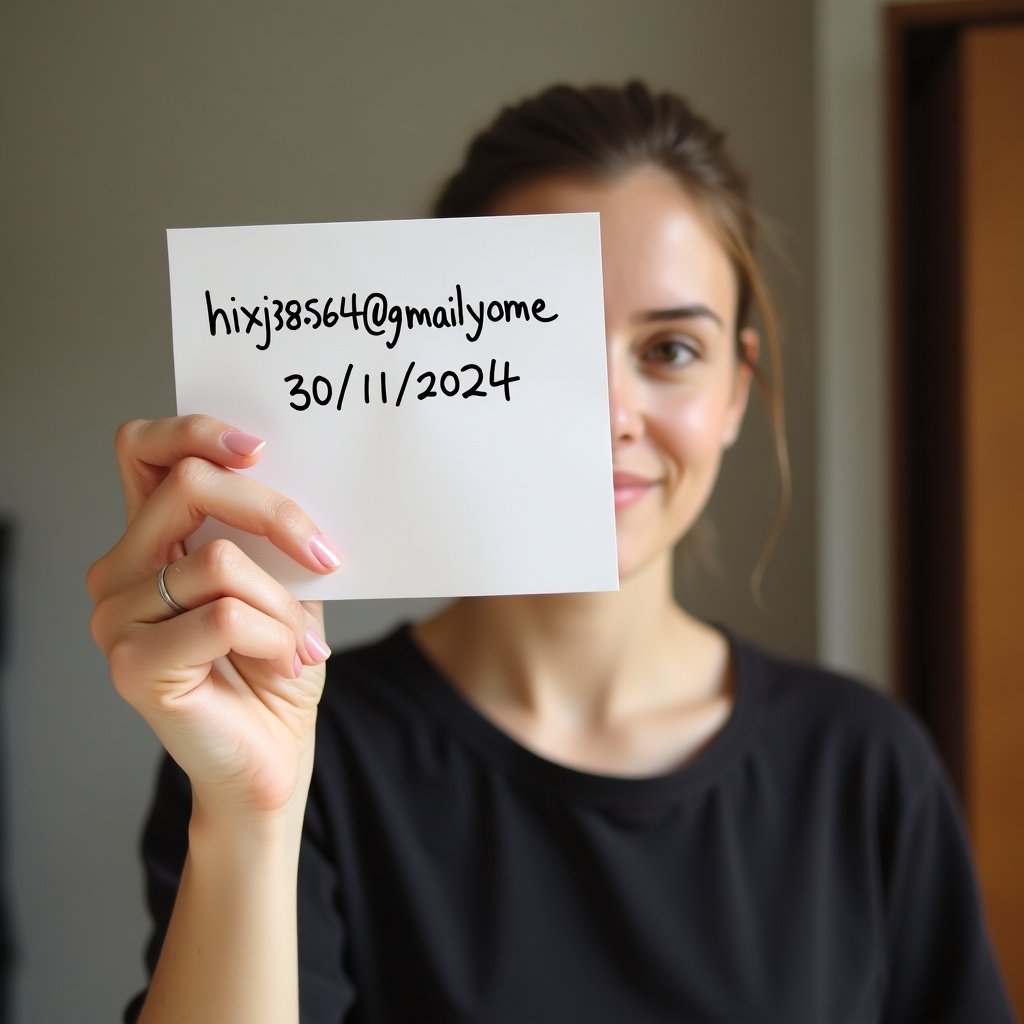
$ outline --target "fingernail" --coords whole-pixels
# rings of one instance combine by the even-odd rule
[[[293,664],[294,668],[294,677],[299,678],[302,674],[303,670],[303,666],[298,654],[294,654],[294,660]]]
[[[305,635],[305,641],[307,654],[314,663],[319,663],[325,661],[330,656],[331,650],[322,637],[312,629],[308,629]]]
[[[322,533],[316,533],[311,537],[310,546],[312,552],[319,562],[326,568],[337,568],[342,562],[340,554]]]
[[[228,430],[222,437],[222,442],[226,448],[235,454],[242,456],[252,456],[259,452],[265,445],[265,441],[239,430]]]

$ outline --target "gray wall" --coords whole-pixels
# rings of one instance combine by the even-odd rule
[[[20,956],[16,1020],[38,1023],[110,1020],[140,980],[144,922],[135,846],[157,752],[144,727],[116,697],[86,631],[89,607],[82,580],[88,564],[116,539],[122,516],[110,436],[128,417],[169,415],[173,409],[164,227],[398,217],[421,215],[436,183],[455,162],[470,131],[504,102],[558,78],[579,82],[640,76],[691,95],[709,115],[730,127],[737,153],[753,172],[760,206],[777,222],[791,267],[770,264],[787,317],[789,419],[796,485],[794,512],[766,579],[764,613],[755,607],[746,584],[772,514],[764,417],[755,415],[727,464],[712,513],[721,531],[722,579],[700,578],[683,589],[693,608],[792,654],[812,655],[816,649],[813,307],[814,131],[811,0],[552,0],[323,3],[34,4],[10,0],[0,9],[0,508],[16,527],[10,656],[2,672],[7,861]],[[365,635],[416,609],[380,603],[330,607],[331,640]]]

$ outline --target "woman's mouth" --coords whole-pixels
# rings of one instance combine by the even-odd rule
[[[639,501],[651,491],[657,485],[657,481],[637,474],[621,471],[613,471],[614,500],[616,509],[625,508]]]

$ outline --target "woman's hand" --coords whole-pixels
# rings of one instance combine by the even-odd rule
[[[193,821],[206,819],[248,827],[301,818],[312,760],[316,708],[325,682],[323,663],[330,651],[323,640],[322,603],[300,603],[233,544],[219,539],[186,554],[183,541],[209,516],[253,534],[263,535],[302,565],[320,574],[334,570],[341,559],[298,505],[237,472],[257,463],[262,442],[205,415],[180,418],[126,423],[117,433],[116,448],[127,512],[127,529],[113,548],[90,568],[86,583],[96,606],[90,624],[94,640],[108,657],[115,689],[143,716],[193,784]],[[168,595],[186,611],[177,614],[161,597],[156,577],[168,562],[165,580]]]

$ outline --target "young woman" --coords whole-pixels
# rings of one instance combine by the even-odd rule
[[[338,552],[295,503],[245,479],[263,444],[236,426],[201,417],[126,424],[117,439],[129,524],[118,544],[90,570],[94,636],[109,657],[115,687],[148,721],[168,751],[143,844],[155,927],[148,954],[153,980],[125,1014],[146,1024],[224,1022],[665,1022],[1010,1021],[1010,1012],[989,943],[962,820],[926,733],[906,711],[859,682],[769,655],[728,630],[697,620],[672,600],[672,547],[690,531],[712,492],[724,450],[737,438],[761,352],[752,317],[759,308],[773,365],[779,366],[771,316],[752,254],[752,215],[744,183],[723,148],[722,135],[680,101],[633,83],[622,89],[557,87],[505,111],[476,139],[437,203],[437,216],[599,211],[601,217],[620,593],[461,599],[433,618],[329,661],[319,605],[300,603],[224,541],[185,554],[182,542],[207,514],[269,538],[300,563],[322,573],[346,571]]]

